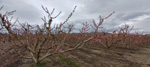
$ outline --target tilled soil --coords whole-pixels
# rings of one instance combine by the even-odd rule
[[[71,53],[71,55],[69,57],[74,59],[78,64],[80,64],[81,67],[150,67],[150,46],[148,47],[144,47],[136,49],[123,49],[119,48],[108,50],[103,48],[99,49],[85,48],[79,49]]]

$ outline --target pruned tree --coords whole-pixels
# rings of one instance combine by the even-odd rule
[[[36,67],[38,67],[41,62],[45,59],[52,56],[53,55],[68,52],[76,49],[83,46],[85,43],[91,40],[95,37],[96,33],[102,24],[104,20],[103,18],[102,20],[100,16],[100,22],[98,22],[98,26],[95,21],[93,21],[93,25],[91,25],[94,30],[95,34],[92,35],[92,36],[85,38],[83,38],[87,36],[84,33],[89,30],[90,27],[89,24],[85,23],[83,23],[83,27],[80,29],[80,33],[77,34],[83,36],[76,36],[72,35],[71,31],[73,30],[74,25],[68,25],[68,27],[63,28],[65,24],[67,24],[69,19],[70,19],[74,12],[75,12],[76,6],[75,6],[73,10],[65,21],[60,23],[59,25],[53,26],[52,27],[53,20],[57,18],[61,13],[60,11],[56,16],[52,17],[53,12],[54,14],[55,9],[53,9],[50,13],[49,10],[47,8],[42,6],[43,10],[46,12],[48,16],[47,15],[48,20],[47,20],[45,15],[44,18],[41,19],[44,21],[43,28],[41,28],[38,24],[37,26],[33,26],[27,23],[21,23],[18,21],[17,21],[14,23],[11,22],[8,17],[12,15],[15,11],[10,12],[6,12],[4,15],[0,14],[1,23],[0,21],[0,23],[2,28],[5,28],[8,32],[10,37],[12,38],[11,43],[13,45],[13,49],[15,49],[16,53],[22,58],[30,59],[34,61]],[[75,37],[76,40],[74,42],[76,43],[69,44],[67,41],[68,37],[69,39],[71,37]],[[15,27],[15,23],[18,22],[20,26],[19,28]],[[109,15],[109,16],[104,19],[106,19],[114,13],[113,11],[113,13]],[[67,29],[67,31],[65,30],[64,32],[64,29]],[[52,32],[55,31],[55,33]]]

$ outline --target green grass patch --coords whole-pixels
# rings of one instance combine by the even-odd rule
[[[64,67],[81,67],[79,65],[74,62],[74,61],[69,58],[67,58],[61,55],[58,56],[60,61],[62,62],[63,66]]]

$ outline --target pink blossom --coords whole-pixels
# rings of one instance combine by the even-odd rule
[[[4,54],[5,53],[6,53],[3,49],[1,52],[0,50],[0,55]]]

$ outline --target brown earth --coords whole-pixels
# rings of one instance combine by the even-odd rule
[[[70,54],[66,54],[62,56],[66,56],[65,57],[70,59],[78,65],[78,67],[150,67],[150,46],[145,46],[147,47],[137,47],[133,49],[128,49],[119,47],[113,48],[109,50],[105,48],[100,48],[86,47],[80,48],[76,50],[70,52]],[[10,64],[8,64],[5,66],[3,67],[27,67],[31,66],[31,63],[33,62],[29,62],[25,64],[26,63],[22,63],[25,62],[20,60]],[[5,54],[7,55],[0,55],[0,67],[4,64],[4,60],[6,63],[6,61],[10,59],[9,58],[17,56],[15,54],[11,55],[9,54]],[[57,62],[53,63],[53,67],[69,67],[71,66],[63,65],[65,64],[60,62],[62,61],[55,61]],[[49,62],[48,60],[45,66],[42,67],[51,67]],[[0,46],[2,47],[2,43],[0,43],[1,44]],[[76,67],[77,66],[73,66],[71,67]],[[13,51],[13,49],[10,50]]]
[[[102,48],[100,49],[93,49],[85,48],[74,51],[70,57],[74,58],[74,59],[78,60],[77,62],[79,63],[81,67],[150,67],[150,46],[146,47],[144,47],[137,49],[124,49],[119,48],[108,50]]]

